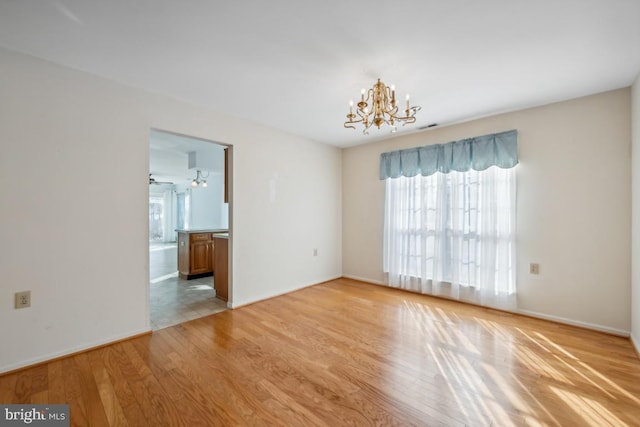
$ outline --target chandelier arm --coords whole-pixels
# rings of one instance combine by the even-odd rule
[[[373,111],[365,112],[364,110],[360,109],[357,110],[358,115],[362,118],[361,121],[365,120],[366,117],[367,119],[371,116],[372,112]]]
[[[418,111],[422,108],[418,106],[412,106],[414,107],[409,107],[409,108],[405,110],[405,113],[408,115],[405,117],[409,118],[414,117],[417,111]]]
[[[358,120],[355,120],[351,119],[349,120],[344,122],[344,127],[347,128],[351,128],[356,129],[355,126],[351,126],[362,122],[364,121],[362,119]]]
[[[355,114],[351,113],[346,116],[350,120],[345,121],[343,125],[345,128],[349,128],[356,129],[356,127],[351,125],[360,123],[364,121],[365,120],[361,118],[357,120],[353,120],[356,116]]]
[[[403,126],[407,125],[408,124],[412,124],[416,122],[416,118],[414,117],[410,117],[404,120],[403,121]]]
[[[366,125],[364,131],[363,129],[363,134],[368,134],[368,130],[373,126],[374,122],[372,121],[370,122]]]

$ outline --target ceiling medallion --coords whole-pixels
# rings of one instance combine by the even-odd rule
[[[362,123],[364,127],[363,134],[368,135],[368,131],[371,126],[376,126],[379,130],[383,124],[391,127],[390,132],[395,133],[397,129],[396,122],[402,122],[403,126],[409,124],[415,123],[416,119],[414,114],[422,108],[418,106],[410,106],[410,99],[408,93],[406,96],[406,103],[403,111],[404,115],[398,115],[399,111],[395,96],[395,86],[387,87],[379,78],[376,83],[367,91],[363,88],[361,91],[361,98],[357,105],[356,112],[353,111],[354,105],[352,100],[349,104],[349,113],[346,117],[349,119],[344,123],[344,128],[349,128],[356,129],[355,124]]]

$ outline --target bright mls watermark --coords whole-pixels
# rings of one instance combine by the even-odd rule
[[[63,404],[42,405],[20,404],[16,404],[4,405],[0,404],[0,427],[9,426],[20,426],[29,425],[47,427],[69,427],[69,405]]]

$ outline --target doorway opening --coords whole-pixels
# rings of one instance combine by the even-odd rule
[[[227,243],[229,238],[228,146],[217,142],[154,129],[150,131],[149,145],[149,285],[151,329],[156,330],[220,312],[227,309],[229,291]]]

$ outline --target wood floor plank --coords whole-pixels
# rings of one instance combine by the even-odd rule
[[[128,422],[121,406],[114,387],[106,368],[103,364],[102,359],[99,355],[100,352],[93,352],[88,355],[100,397],[101,402],[109,425],[127,426]]]
[[[109,424],[106,412],[109,409],[105,407],[100,395],[99,388],[89,361],[89,356],[86,352],[73,356],[76,362],[80,379],[80,386],[83,399],[85,405],[86,417],[90,420],[92,425],[101,426],[108,426]]]
[[[41,365],[33,368],[31,378],[31,394],[39,393],[48,390],[48,365]]]
[[[187,395],[189,395],[197,401],[201,401],[206,395],[210,396],[206,403],[214,413],[228,425],[247,424],[254,425],[255,413],[255,408],[259,408],[261,402],[256,394],[251,391],[256,389],[250,386],[244,372],[237,370],[238,366],[231,360],[224,363],[211,363],[215,360],[210,358],[210,354],[220,354],[221,350],[213,348],[209,344],[204,351],[199,345],[199,337],[194,335],[190,336],[188,325],[183,326],[166,332],[172,335],[178,345],[188,348],[188,357],[184,358],[174,354],[175,363],[179,365],[178,371],[189,382],[181,386]],[[174,379],[179,382],[180,377]],[[248,366],[243,368],[249,370]]]
[[[122,408],[129,426],[135,427],[139,427],[154,426],[154,424],[150,424],[150,419],[146,417],[140,406],[136,402],[128,406]]]
[[[84,402],[83,395],[82,379],[74,357],[71,357],[61,360],[63,373],[65,397],[64,403],[69,404],[70,422],[71,426],[83,426],[88,425],[87,415]]]
[[[32,369],[19,372],[17,376],[15,386],[14,393],[14,397],[11,403],[30,403],[31,391],[31,383],[34,370],[35,372],[35,367],[32,371]]]
[[[265,301],[171,327],[144,336],[0,377],[0,401],[11,403],[69,403],[72,425],[187,426],[316,426],[369,425],[412,426],[640,426],[640,362],[628,339],[541,320],[368,284],[348,279],[338,279]]]
[[[49,394],[47,390],[43,390],[32,394],[30,399],[30,403],[35,404],[47,404],[49,401]]]
[[[15,390],[18,377],[18,373],[12,373],[0,377],[0,402],[15,402],[17,399],[15,395]]]
[[[121,343],[125,352],[137,372],[137,380],[130,383],[136,397],[147,418],[153,420],[153,425],[165,425],[180,426],[185,425],[182,421],[179,410],[167,395],[167,393],[163,388],[144,359],[140,357],[131,341]]]
[[[124,409],[131,406],[137,407],[137,402],[128,381],[131,377],[127,377],[125,373],[134,371],[134,369],[129,363],[129,361],[124,352],[121,345],[116,345],[103,348],[95,353],[97,357],[101,357],[108,374],[121,407]]]
[[[65,397],[63,370],[63,364],[61,360],[56,360],[47,364],[48,370],[47,369],[48,381],[48,403],[55,404],[64,404],[66,400]]]

